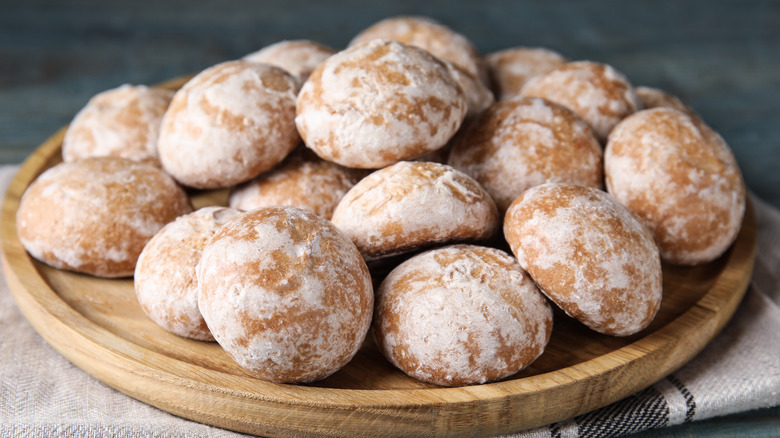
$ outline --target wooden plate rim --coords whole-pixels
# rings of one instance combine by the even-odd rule
[[[698,353],[720,330],[732,315],[747,289],[755,257],[756,236],[754,211],[749,201],[742,228],[736,242],[727,254],[727,266],[738,265],[746,274],[736,280],[736,284],[724,284],[719,277],[705,295],[681,315],[665,326],[615,351],[569,367],[525,378],[467,387],[396,390],[344,389],[323,388],[269,383],[204,368],[145,349],[89,320],[60,298],[58,294],[40,275],[19,241],[15,231],[15,215],[22,193],[43,167],[60,149],[66,126],[45,141],[23,164],[10,184],[2,205],[2,222],[8,225],[2,227],[2,255],[3,267],[13,296],[26,318],[47,341],[64,356],[95,377],[133,397],[180,416],[243,432],[272,434],[321,429],[340,436],[339,425],[316,425],[286,428],[277,424],[237,423],[216,413],[203,412],[204,407],[177,406],[157,397],[136,382],[128,383],[107,376],[84,358],[86,353],[58,342],[64,338],[80,339],[95,347],[86,355],[114,366],[124,363],[145,369],[148,374],[140,376],[142,382],[168,382],[194,394],[208,393],[248,403],[252,406],[271,405],[275,408],[339,410],[359,408],[391,417],[406,410],[428,409],[430,415],[437,415],[432,408],[455,407],[455,415],[468,415],[467,409],[479,409],[479,404],[518,405],[525,397],[541,391],[564,390],[574,384],[599,385],[600,377],[629,373],[640,357],[678,353],[681,359],[658,370],[648,379],[614,388],[600,388],[606,396],[581,403],[578,408],[550,417],[527,418],[522,415],[506,417],[503,425],[474,425],[474,430],[442,429],[436,432],[463,433],[504,433],[561,420],[587,412],[620,399],[646,387],[678,368]],[[701,341],[687,342],[679,332],[680,327],[708,331]],[[174,78],[167,87],[177,87],[183,80]],[[442,428],[441,421],[433,421],[432,426]]]

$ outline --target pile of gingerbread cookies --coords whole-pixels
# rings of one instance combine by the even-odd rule
[[[73,119],[62,144],[63,162],[40,175],[25,192],[17,213],[18,236],[31,256],[54,267],[102,277],[132,277],[140,306],[151,319],[171,333],[198,340],[218,342],[236,362],[259,378],[277,382],[307,382],[325,378],[349,362],[370,334],[387,360],[412,377],[440,385],[467,385],[503,379],[525,368],[543,353],[553,329],[553,304],[597,333],[630,336],[649,326],[662,300],[662,262],[694,266],[717,259],[736,239],[745,209],[745,188],[737,164],[724,140],[677,98],[661,90],[636,86],[610,65],[586,61],[573,62],[548,49],[515,47],[482,57],[466,37],[426,17],[394,17],[369,26],[339,52],[307,40],[279,42],[240,59],[205,68],[175,92],[130,84],[96,95]],[[193,209],[188,194],[194,191],[230,188],[229,205]]]

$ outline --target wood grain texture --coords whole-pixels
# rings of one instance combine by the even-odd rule
[[[15,215],[22,193],[39,173],[59,162],[64,128],[39,147],[26,161],[10,185],[2,206],[0,233],[3,266],[10,289],[20,309],[37,331],[66,358],[99,380],[139,400],[185,418],[233,430],[268,436],[284,436],[314,433],[328,436],[401,435],[478,436],[506,433],[566,419],[614,402],[654,383],[687,362],[717,334],[736,309],[748,285],[755,255],[756,239],[755,219],[750,205],[736,243],[725,255],[712,263],[696,267],[664,266],[664,298],[659,314],[648,329],[628,338],[614,338],[593,332],[558,311],[551,341],[544,354],[526,370],[501,382],[458,388],[443,388],[417,381],[396,370],[381,356],[369,339],[350,364],[325,380],[307,385],[273,384],[249,377],[217,344],[184,339],[162,330],[142,313],[130,279],[107,280],[50,268],[30,258],[16,236]],[[195,206],[225,204],[225,191],[191,193]],[[183,82],[180,78],[164,86],[175,88]]]

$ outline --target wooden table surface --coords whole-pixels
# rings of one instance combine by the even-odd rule
[[[383,18],[400,14],[429,15],[467,36],[483,54],[514,46],[539,46],[551,48],[574,60],[586,59],[607,63],[624,72],[635,85],[648,85],[668,90],[693,107],[730,145],[740,165],[749,188],[765,200],[780,208],[780,1],[649,0],[547,1],[514,1],[504,0],[360,1],[322,2],[297,0],[208,2],[204,0],[64,1],[0,0],[0,163],[19,163],[61,126],[68,123],[93,94],[125,83],[150,84],[197,71],[219,62],[237,58],[278,40],[306,38],[340,49],[360,30]],[[777,419],[778,408],[764,412]]]

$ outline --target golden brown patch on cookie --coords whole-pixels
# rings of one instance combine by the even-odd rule
[[[674,109],[660,107],[636,113],[616,127],[617,131],[610,138],[605,155],[605,171],[608,190],[621,202],[640,216],[653,233],[665,260],[680,264],[697,264],[713,260],[725,251],[734,240],[740,227],[745,206],[745,188],[736,161],[722,138],[697,117]]]
[[[153,165],[117,157],[93,157],[58,165],[41,174],[26,190],[17,213],[17,228],[20,239],[31,255],[52,266],[105,277],[118,277],[132,275],[138,257],[145,245],[160,228],[177,217],[192,210],[184,191],[167,175]]]
[[[70,161],[95,156],[115,156],[142,161],[147,160],[152,164],[159,165],[157,158],[157,141],[161,120],[173,96],[173,91],[138,86],[124,85],[117,88],[105,91],[94,96],[74,118],[63,140],[63,160]]]
[[[288,207],[268,207],[246,212],[223,227],[207,245],[198,268],[201,310],[215,338],[238,363],[263,379],[284,382],[312,381],[326,377],[348,362],[360,346],[367,331],[373,306],[373,294],[369,272],[354,245],[329,222],[311,213]]]
[[[440,59],[450,62],[487,84],[488,82],[487,70],[478,52],[471,42],[462,35],[428,17],[399,16],[386,19],[378,22],[362,31],[354,37],[349,46],[362,44],[375,39],[389,39],[422,48]]]
[[[543,75],[537,76],[523,86],[522,95],[526,97],[541,97],[565,106],[584,119],[593,129],[600,141],[605,142],[612,128],[622,119],[640,109],[640,103],[629,81],[624,75],[608,65],[585,61],[565,63]]]
[[[498,214],[493,200],[473,179],[449,166],[427,162],[401,162],[371,174],[359,182],[344,196],[334,212],[332,220],[343,231],[350,236],[365,257],[370,260],[388,256],[438,243],[451,241],[487,239],[493,234],[498,224]]]
[[[304,83],[313,70],[326,59],[334,53],[332,49],[316,42],[307,40],[287,40],[275,43],[265,47],[257,51],[244,56],[243,60],[256,63],[269,64],[281,68],[297,78],[299,84]]]
[[[464,125],[489,107],[496,101],[493,93],[488,86],[475,76],[455,65],[448,62],[444,62],[453,78],[463,91],[466,100],[467,108],[466,120],[464,121]]]
[[[300,92],[296,112],[296,124],[306,145],[323,158],[348,167],[365,168],[380,168],[402,160],[414,158],[441,147],[451,138],[465,117],[466,103],[462,90],[450,75],[447,66],[424,50],[389,40],[375,40],[368,43],[349,48],[330,57],[314,71]]]
[[[177,92],[169,110],[163,118],[158,147],[163,168],[182,184],[197,188],[215,188],[231,186],[248,180],[279,163],[300,142],[294,123],[297,80],[281,69],[270,65],[239,61],[230,61],[213,66],[198,74]]]
[[[226,222],[240,213],[236,210],[222,207],[206,207],[178,218],[159,231],[144,248],[138,260],[134,275],[134,286],[137,298],[143,310],[152,320],[165,329],[177,335],[200,340],[210,341],[214,340],[198,308],[198,292],[196,274],[196,267],[201,257],[203,249],[215,232]]]
[[[473,122],[457,139],[449,157],[449,164],[474,178],[492,195],[502,213],[516,197],[530,187],[548,182],[568,182],[598,188],[602,188],[602,154],[601,147],[586,123],[569,110],[557,104],[539,98],[518,98],[514,100],[497,102]]]
[[[377,304],[374,322],[374,334],[379,348],[390,361],[409,375],[427,382],[450,386],[474,384],[500,379],[516,372],[528,365],[540,355],[550,337],[552,326],[551,309],[530,279],[511,256],[499,250],[471,245],[454,245],[432,250],[414,256],[392,271],[377,290]]]
[[[231,207],[247,211],[260,207],[277,206],[293,206],[309,211],[329,220],[341,197],[367,172],[342,167],[323,160],[312,153],[308,155],[303,148],[298,153],[294,153],[277,167],[260,175],[254,179],[235,187],[230,194],[229,203]]]
[[[606,334],[624,336],[638,332],[648,325],[659,308],[662,291],[660,257],[652,237],[636,216],[607,194],[597,189],[567,184],[544,184],[527,190],[511,204],[504,220],[504,234],[520,264],[531,276],[542,291],[568,314],[595,330]]]
[[[672,108],[683,112],[692,117],[698,117],[695,111],[690,107],[684,103],[677,97],[659,89],[645,86],[635,87],[635,92],[641,103],[641,107],[644,109],[661,108]]]
[[[563,56],[549,49],[528,47],[514,47],[489,54],[485,56],[485,60],[491,80],[491,86],[497,100],[508,100],[520,96],[523,88],[527,81],[534,77],[545,73],[567,62]]]

